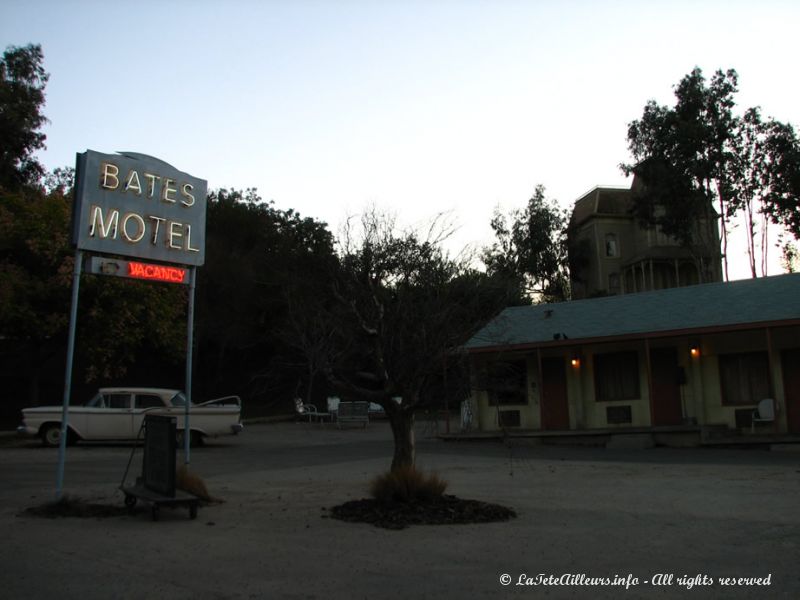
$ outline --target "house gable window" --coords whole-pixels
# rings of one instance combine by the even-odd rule
[[[617,238],[616,234],[612,233],[605,234],[605,256],[609,258],[615,258],[619,256],[619,252]]]
[[[744,405],[754,405],[763,399],[772,397],[771,391],[768,354],[764,352],[749,352],[751,353],[724,354],[719,356],[719,369],[722,398],[723,405],[737,406]]]
[[[500,361],[489,364],[487,370],[487,387],[489,402],[491,406],[517,404],[527,404],[527,366],[525,360]]]
[[[620,352],[594,355],[595,396],[597,401],[613,401],[639,399],[640,393],[638,355],[637,351],[626,351]]]

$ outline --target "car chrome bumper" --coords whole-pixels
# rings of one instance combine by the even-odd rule
[[[234,425],[231,425],[231,430],[234,435],[239,433],[243,431],[244,426],[242,423],[238,423]]]

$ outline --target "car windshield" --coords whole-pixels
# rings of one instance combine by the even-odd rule
[[[103,397],[103,393],[98,393],[94,396],[83,405],[86,407],[104,407]]]
[[[179,392],[174,396],[172,397],[171,402],[172,407],[185,407],[186,403],[186,399],[183,392]]]

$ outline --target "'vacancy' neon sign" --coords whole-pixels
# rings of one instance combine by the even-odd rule
[[[133,278],[174,283],[186,283],[187,279],[188,269],[171,266],[159,265],[136,262],[128,262],[128,276]]]

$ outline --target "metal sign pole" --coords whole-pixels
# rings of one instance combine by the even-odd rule
[[[190,449],[191,441],[190,418],[190,407],[192,399],[192,370],[193,348],[193,333],[194,307],[196,280],[196,267],[190,268],[190,285],[188,305],[187,326],[187,345],[186,362],[185,391],[186,401],[184,419],[184,451],[185,463],[188,467],[190,463]]]
[[[75,253],[70,319],[67,351],[62,409],[61,432],[59,443],[59,449],[56,488],[56,501],[62,498],[65,465],[66,443],[68,432],[68,410],[70,397],[76,326],[80,279],[82,269],[83,253],[79,248]]]

